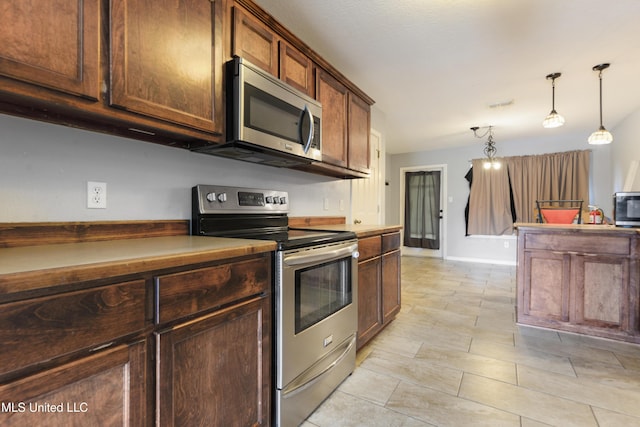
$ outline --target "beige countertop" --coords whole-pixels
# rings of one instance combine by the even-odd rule
[[[235,257],[272,251],[276,249],[276,242],[255,240],[191,236],[173,236],[169,237],[159,237],[33,246],[0,249],[0,301],[10,299],[9,293],[32,292],[53,286],[58,286],[110,277],[121,276]]]
[[[350,231],[356,233],[357,237],[362,238],[387,233],[396,232],[402,229],[402,226],[398,225],[376,225],[354,224],[335,224],[331,225],[306,226],[302,228],[309,229],[326,230],[339,231]]]

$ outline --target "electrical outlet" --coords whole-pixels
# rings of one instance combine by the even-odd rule
[[[97,182],[87,181],[87,208],[92,209],[106,209],[107,205],[107,184],[102,182]]]

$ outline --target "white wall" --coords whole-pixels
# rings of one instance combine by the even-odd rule
[[[630,115],[612,131],[614,138],[612,145],[613,179],[612,193],[618,191],[622,191],[632,160],[640,160],[640,109]],[[632,189],[635,191],[640,191],[640,171],[636,176]]]
[[[274,189],[288,191],[291,204],[290,216],[346,216],[349,222],[350,190],[349,181],[329,178],[303,172],[258,165],[193,153],[183,149],[173,148],[0,114],[0,222],[93,221],[99,220],[188,219],[191,215],[191,187],[197,184],[214,184]],[[99,210],[86,208],[86,181],[107,182],[107,209]],[[328,211],[324,209],[324,197],[329,199]],[[344,201],[344,210],[340,210],[340,200]]]
[[[448,169],[447,190],[451,201],[446,203],[444,207],[447,216],[446,245],[447,251],[446,258],[453,259],[511,264],[516,263],[516,247],[514,238],[465,237],[465,227],[464,212],[469,193],[469,186],[465,176],[470,166],[469,160],[482,157],[482,143],[479,139],[475,146],[392,155],[388,156],[387,171],[387,181],[391,184],[387,188],[387,223],[401,223],[400,213],[400,168],[405,167],[439,164],[447,164]],[[611,146],[589,146],[586,141],[588,134],[577,134],[559,141],[552,136],[543,140],[501,141],[498,136],[497,141],[498,156],[510,156],[548,153],[584,149],[592,149],[591,164],[591,204],[596,204],[602,207],[607,215],[611,215],[612,162],[611,157]],[[469,139],[474,138],[470,132]],[[394,143],[390,140],[388,147]]]

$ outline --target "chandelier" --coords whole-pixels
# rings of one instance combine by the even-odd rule
[[[485,145],[483,151],[486,157],[483,163],[483,167],[486,169],[500,169],[501,163],[496,159],[497,149],[493,137],[493,133],[492,126],[488,126],[485,132],[481,134],[477,133],[480,127],[475,126],[470,128],[473,132],[475,137],[481,139],[487,136],[487,140],[485,141]]]

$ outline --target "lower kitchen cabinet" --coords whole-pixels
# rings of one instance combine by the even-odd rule
[[[270,424],[271,392],[271,260],[270,253],[218,265],[156,277],[156,323],[160,325],[156,333],[156,408],[159,426],[253,426]]]
[[[358,325],[357,346],[358,350],[362,347],[393,320],[401,308],[400,255],[400,232],[394,232],[362,238],[358,241],[360,256],[358,267]]]
[[[0,425],[7,427],[16,426],[82,427],[87,426],[146,426],[146,343],[142,341],[128,345],[122,345],[90,355],[62,365],[0,385]]]
[[[272,251],[249,254],[243,249],[243,255],[208,260],[198,251],[195,264],[184,264],[179,256],[175,265],[165,265],[163,258],[151,258],[139,265],[154,265],[153,269],[132,270],[120,277],[109,277],[109,271],[123,271],[120,264],[109,262],[101,278],[85,281],[71,281],[61,286],[55,283],[38,289],[39,297],[20,290],[0,300],[0,426],[152,426],[255,426],[271,424],[271,327]],[[78,277],[83,271],[69,267],[64,277]],[[137,243],[146,245],[148,239],[140,239]],[[184,240],[178,240],[178,247],[184,247]],[[187,247],[197,243],[187,240]],[[26,273],[31,281],[36,276]]]
[[[517,292],[517,323],[634,342],[640,342],[638,318],[640,305],[638,279],[639,275],[636,233],[612,228],[568,229],[529,227],[520,226],[518,244]]]
[[[179,325],[156,335],[158,351],[157,406],[159,413],[159,426],[231,426],[268,425],[270,417],[270,342],[269,338],[270,298],[259,297]]]

